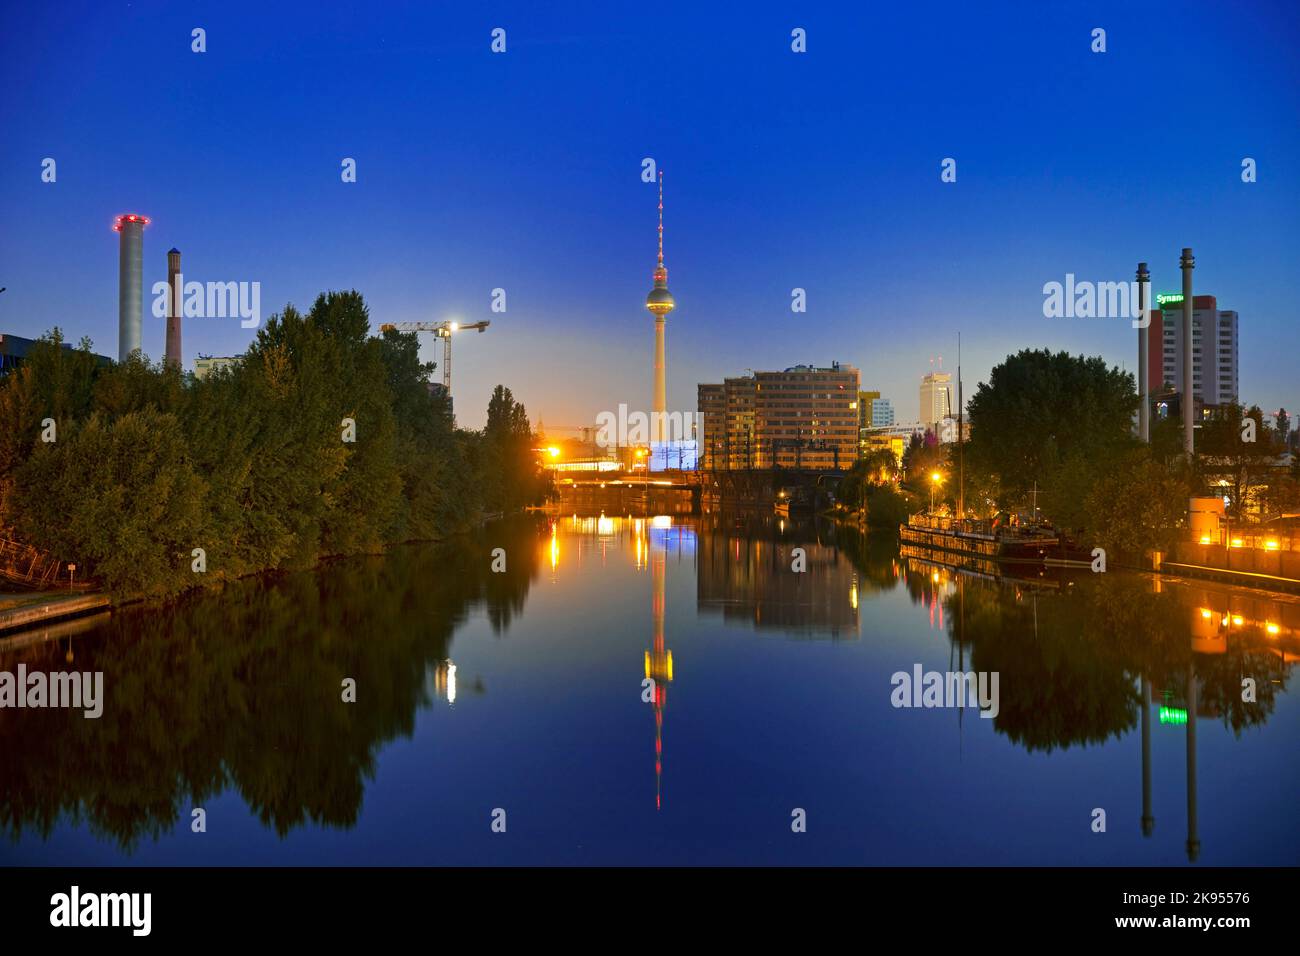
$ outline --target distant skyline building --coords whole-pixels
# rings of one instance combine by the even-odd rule
[[[1218,406],[1237,402],[1239,395],[1239,350],[1238,315],[1236,311],[1218,309],[1216,296],[1196,294],[1193,299],[1192,348],[1192,399],[1205,405]],[[1183,296],[1179,293],[1166,293],[1158,295],[1148,330],[1148,374],[1153,395],[1165,385],[1170,385],[1180,395],[1183,391],[1183,345],[1181,323]]]
[[[878,428],[892,426],[895,422],[895,414],[890,399],[877,398],[872,400],[870,412],[871,418],[871,427]]]
[[[702,384],[698,387],[699,410],[704,416],[704,447],[700,450],[708,467],[720,470],[754,468],[848,469],[857,457],[859,438],[859,370],[835,362],[830,367],[796,366],[780,371],[756,372],[751,376],[726,378],[722,385]],[[722,409],[723,421],[717,422],[718,410]]]
[[[880,398],[881,392],[870,390],[859,390],[858,394],[857,405],[860,429],[871,427],[871,407],[873,401]]]
[[[658,180],[659,189],[658,212],[658,248],[657,265],[653,275],[654,285],[646,299],[646,308],[654,315],[655,327],[654,378],[653,393],[653,428],[652,441],[662,443],[671,437],[679,439],[683,436],[669,436],[666,432],[667,403],[666,398],[666,360],[665,345],[666,317],[675,307],[675,301],[667,287],[667,271],[664,263],[663,242],[663,174],[660,170]]]
[[[0,378],[20,367],[26,360],[31,349],[37,344],[39,340],[0,332]],[[92,355],[99,367],[110,365],[112,361],[110,357],[97,354]],[[61,347],[69,353],[78,347],[65,341]]]
[[[859,438],[859,446],[861,447],[866,434],[872,427],[871,408],[873,401],[879,398],[881,393],[877,391],[859,389],[857,403]]]
[[[196,380],[201,381],[205,379],[215,371],[232,366],[241,360],[242,356],[198,356],[194,362],[194,376]]]
[[[939,423],[955,411],[952,395],[952,374],[943,372],[932,372],[922,377],[919,394],[919,420],[931,430],[938,431]]]

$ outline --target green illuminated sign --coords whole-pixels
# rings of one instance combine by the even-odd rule
[[[1187,711],[1184,709],[1161,706],[1159,709],[1159,722],[1162,724],[1174,724],[1179,725],[1186,724],[1188,719]]]
[[[1184,301],[1184,296],[1180,293],[1162,293],[1157,295],[1157,303],[1161,306],[1180,303]]]

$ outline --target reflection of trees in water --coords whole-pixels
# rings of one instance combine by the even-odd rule
[[[995,728],[1028,750],[1051,750],[1077,743],[1099,743],[1124,734],[1137,720],[1138,694],[1121,661],[1122,650],[1112,644],[1107,633],[1095,627],[1078,595],[1021,592],[1017,601],[1017,590],[972,582],[960,582],[956,591],[945,598],[950,634],[960,634],[969,652],[969,670],[999,672],[1000,712],[994,720]]]
[[[1261,648],[1248,646],[1251,635],[1230,641],[1226,653],[1214,655],[1196,655],[1196,672],[1200,680],[1199,699],[1201,708],[1221,716],[1225,725],[1231,728],[1236,736],[1240,736],[1242,730],[1263,725],[1275,709],[1277,693],[1285,691],[1291,669],[1279,657]],[[1247,676],[1256,681],[1256,703],[1242,701],[1242,680]]]
[[[891,535],[863,534],[851,528],[838,530],[839,542],[857,566],[861,580],[886,591],[901,584],[896,570],[900,562],[907,569],[900,580],[914,604],[931,604],[942,591],[943,623],[953,643],[966,648],[966,669],[1000,673],[1000,714],[994,721],[996,728],[1031,751],[1102,742],[1134,728],[1140,704],[1139,678],[1144,673],[1156,687],[1169,689],[1185,702],[1189,661],[1199,681],[1198,709],[1203,716],[1217,716],[1236,733],[1267,721],[1291,671],[1268,646],[1268,640],[1258,627],[1234,628],[1223,654],[1192,653],[1190,623],[1198,600],[1194,591],[1174,584],[1155,590],[1149,577],[1129,574],[1071,575],[1044,588],[1030,583],[996,582],[965,575],[942,572],[942,586],[933,581],[931,568],[898,557],[897,539]],[[1255,678],[1257,702],[1242,702],[1242,678]]]
[[[1280,659],[1246,635],[1232,637],[1224,654],[1192,654],[1189,594],[1172,587],[1155,593],[1148,578],[1118,574],[1101,579],[1084,576],[1060,592],[1030,591],[973,580],[960,582],[944,599],[949,635],[969,648],[969,670],[1000,672],[1000,711],[994,727],[1030,750],[1096,743],[1121,736],[1134,727],[1141,702],[1137,679],[1145,673],[1155,686],[1174,689],[1185,700],[1189,661],[1200,682],[1198,712],[1218,715],[1238,734],[1243,727],[1265,722],[1274,705],[1286,669]],[[1241,677],[1255,676],[1258,686],[1257,704],[1241,702]]]
[[[897,571],[899,567],[899,544],[897,535],[891,532],[865,532],[848,525],[840,525],[836,531],[837,542],[843,551],[848,555],[858,572],[860,593],[891,590],[898,585]]]
[[[388,740],[413,733],[416,708],[430,704],[426,678],[430,668],[447,658],[454,631],[472,606],[482,604],[498,633],[520,612],[537,568],[536,526],[529,518],[494,526],[493,533],[444,545],[399,547],[385,557],[332,563],[316,572],[237,582],[218,594],[187,598],[161,609],[124,609],[95,633],[72,642],[73,663],[65,661],[66,641],[0,653],[0,669],[104,671],[104,711],[96,721],[67,710],[7,710],[0,726],[0,823],[15,840],[25,829],[47,836],[65,816],[113,839],[126,849],[189,821],[189,810],[233,785],[263,823],[282,835],[306,822],[346,828],[356,824],[366,780],[374,776],[376,751]],[[508,550],[507,572],[490,572],[490,550],[499,546]],[[357,681],[357,703],[341,702],[341,682],[348,676]]]

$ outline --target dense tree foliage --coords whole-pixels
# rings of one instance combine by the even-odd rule
[[[240,363],[187,385],[179,371],[136,358],[100,369],[86,341],[78,350],[65,348],[57,329],[36,345],[26,363],[0,383],[0,531],[72,563],[120,595],[169,595],[191,586],[261,571],[311,566],[325,556],[378,552],[391,542],[437,537],[470,527],[486,512],[512,511],[543,501],[546,491],[523,406],[499,386],[483,433],[455,429],[447,401],[428,388],[431,363],[420,363],[415,335],[388,331],[374,338],[362,296],[355,291],[321,294],[306,315],[289,306],[266,322]],[[202,549],[203,574],[195,571],[196,549]]]
[[[508,484],[500,484],[488,490],[486,501],[490,510],[506,512],[516,510],[545,494],[541,476],[536,470],[529,472],[529,463],[535,459],[534,439],[524,406],[516,401],[508,388],[498,384],[489,403],[484,434],[484,450],[489,469],[496,472],[533,476],[531,481],[526,479]]]
[[[992,369],[989,382],[980,384],[968,407],[973,430],[966,450],[969,467],[996,477],[1004,503],[1019,506],[1037,483],[1040,490],[1065,468],[1106,460],[1131,442],[1132,421],[1139,402],[1132,376],[1106,364],[1102,358],[1077,356],[1043,350],[1023,350]]]
[[[1101,546],[1135,561],[1151,550],[1167,550],[1185,524],[1192,477],[1182,460],[1180,430],[1176,424],[1155,422],[1150,446],[1138,442],[1132,432],[1138,401],[1132,376],[1106,364],[1103,358],[1024,350],[992,369],[989,383],[981,383],[970,405],[973,435],[965,451],[971,486],[986,489],[996,507],[1028,510],[1035,501],[1040,513],[1082,543]]]
[[[1228,513],[1235,518],[1245,517],[1248,506],[1259,503],[1253,500],[1264,491],[1266,513],[1268,500],[1276,501],[1285,495],[1289,482],[1278,462],[1286,446],[1280,430],[1268,424],[1261,409],[1257,406],[1246,409],[1236,403],[1219,408],[1218,413],[1196,429],[1196,447],[1199,477],[1204,488],[1228,497]],[[1289,425],[1281,413],[1279,423]]]
[[[1097,476],[1090,487],[1080,490],[1086,495],[1081,510],[1093,544],[1102,547],[1109,553],[1139,557],[1149,550],[1171,551],[1175,542],[1182,537],[1187,515],[1189,487],[1184,469],[1163,465],[1146,449],[1139,447],[1131,450],[1105,473]]]
[[[873,527],[895,529],[906,521],[908,513],[914,508],[914,499],[905,491],[897,487],[896,480],[899,474],[899,465],[892,452],[885,448],[872,452],[855,463],[844,476],[837,489],[837,499],[840,506],[858,515],[860,519]]]

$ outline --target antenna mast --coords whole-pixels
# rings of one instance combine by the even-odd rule
[[[958,332],[958,360],[957,364],[958,406],[959,484],[957,506],[959,519],[964,517],[964,428],[963,424],[964,404],[962,389],[961,364],[961,333]]]

